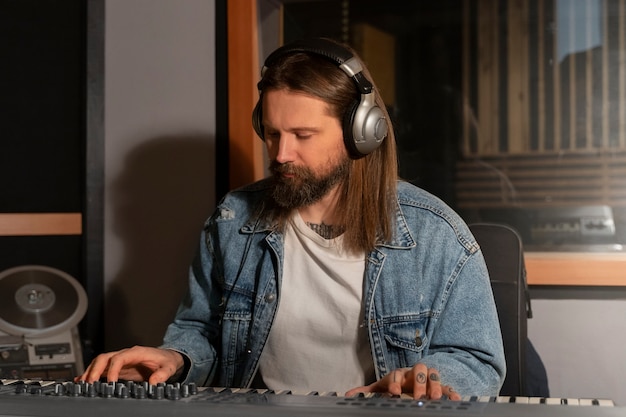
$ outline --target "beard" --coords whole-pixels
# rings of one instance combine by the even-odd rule
[[[348,157],[344,156],[341,160],[333,165],[330,161],[325,172],[318,176],[310,168],[296,166],[290,163],[281,164],[272,159],[269,168],[274,180],[274,187],[272,193],[273,200],[281,207],[289,210],[309,206],[319,201],[333,189],[337,185],[348,179],[350,169],[351,161]],[[286,177],[282,174],[289,174],[291,177]]]

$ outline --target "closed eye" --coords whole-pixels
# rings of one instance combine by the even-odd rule
[[[306,140],[311,138],[315,135],[313,134],[315,133],[308,131],[304,132],[293,132],[293,134],[297,140]],[[280,132],[272,130],[266,129],[264,134],[265,138],[273,139],[278,140],[276,139],[280,139],[281,135]]]

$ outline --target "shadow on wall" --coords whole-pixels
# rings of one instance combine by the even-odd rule
[[[113,350],[138,344],[154,346],[160,344],[164,332],[174,315],[177,307],[187,287],[188,268],[194,255],[203,223],[213,210],[215,193],[214,140],[207,136],[187,136],[162,137],[149,140],[134,149],[127,155],[122,173],[113,183],[109,191],[113,210],[113,230],[123,243],[121,267],[107,289],[106,297],[105,350]]]

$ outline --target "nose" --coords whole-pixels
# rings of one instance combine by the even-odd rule
[[[276,154],[274,159],[278,162],[282,164],[284,163],[293,162],[294,156],[294,140],[286,134],[282,134],[280,137],[273,146]]]

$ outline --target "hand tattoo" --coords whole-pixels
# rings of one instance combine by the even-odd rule
[[[421,372],[416,375],[416,382],[420,384],[424,384],[426,381],[426,377],[425,373]]]

